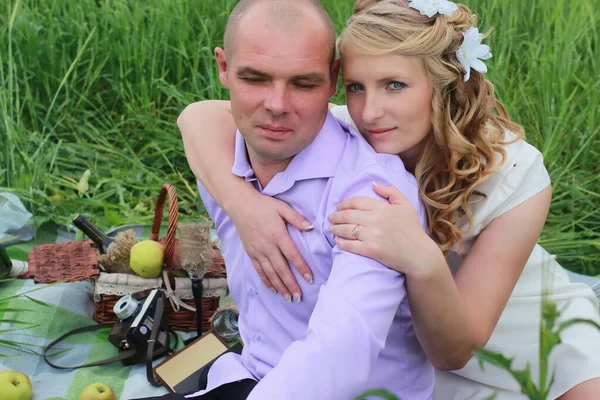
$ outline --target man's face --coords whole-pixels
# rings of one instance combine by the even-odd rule
[[[252,10],[239,23],[234,45],[227,57],[222,49],[215,49],[222,84],[230,90],[231,107],[235,122],[246,141],[251,163],[284,170],[291,158],[307,146],[318,134],[327,115],[329,98],[336,92],[337,64],[331,68],[331,43],[325,29],[302,29],[291,32],[276,26],[269,26],[264,18],[256,17]],[[316,15],[313,24],[323,25]]]

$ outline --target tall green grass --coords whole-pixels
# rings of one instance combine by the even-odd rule
[[[202,208],[195,191],[193,177],[186,163],[180,136],[175,124],[177,116],[188,103],[205,98],[227,98],[227,92],[220,86],[212,56],[213,47],[220,44],[227,16],[235,0],[78,0],[6,0],[0,6],[0,191],[12,190],[21,196],[40,222],[50,220],[66,225],[75,213],[86,212],[104,228],[130,222],[149,222],[152,216],[153,198],[164,181],[177,185],[182,214],[192,214]],[[466,2],[480,17],[482,31],[492,27],[495,33],[487,40],[495,57],[489,62],[489,76],[514,119],[525,126],[529,140],[542,151],[554,185],[554,200],[541,243],[571,269],[593,274],[600,273],[600,190],[598,159],[600,151],[599,16],[600,0],[557,1],[475,0]],[[352,10],[352,0],[323,0],[339,31]],[[343,102],[342,92],[334,100]]]

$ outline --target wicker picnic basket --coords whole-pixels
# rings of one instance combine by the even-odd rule
[[[195,304],[192,288],[192,280],[188,277],[176,277],[172,272],[181,269],[179,241],[176,237],[178,218],[178,205],[175,187],[165,183],[161,188],[157,201],[150,239],[161,242],[164,247],[163,277],[145,279],[133,274],[100,272],[97,252],[91,241],[82,241],[36,246],[29,255],[30,275],[38,283],[56,282],[60,280],[73,281],[92,279],[94,296],[94,319],[99,322],[116,322],[117,318],[113,311],[114,305],[122,296],[157,287],[162,287],[168,299],[165,305],[165,312],[169,319],[169,326],[175,330],[192,331],[196,330],[197,313],[193,311]],[[221,293],[227,288],[226,274],[223,257],[217,246],[212,245],[212,262],[202,280],[203,287],[202,306],[202,331],[210,330],[210,319],[219,305]],[[163,210],[167,197],[169,201],[169,218],[165,236],[159,240],[159,236],[163,214]]]

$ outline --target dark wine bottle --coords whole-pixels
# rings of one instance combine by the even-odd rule
[[[78,228],[90,239],[95,243],[99,250],[101,254],[106,254],[110,244],[115,242],[115,239],[109,237],[83,215],[79,215],[73,220],[73,224]]]
[[[0,279],[5,279],[8,277],[14,277],[25,278],[28,274],[28,263],[22,261],[16,260],[13,262],[9,257],[4,247],[0,243]]]
[[[12,267],[12,263],[6,251],[2,245],[0,243],[0,278],[4,277],[9,275],[10,272]]]

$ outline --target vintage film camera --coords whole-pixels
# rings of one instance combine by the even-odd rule
[[[157,329],[156,339],[153,343],[153,358],[158,357],[169,351],[169,336],[168,319],[164,315],[157,316],[157,306],[159,301],[163,301],[161,289],[154,289],[149,292],[147,291],[125,296],[118,300],[114,307],[114,311],[119,320],[113,327],[108,336],[108,340],[121,351],[135,350],[135,355],[122,360],[123,364],[130,365],[144,362],[146,359],[152,331]],[[159,326],[155,322],[156,318],[160,320]]]

